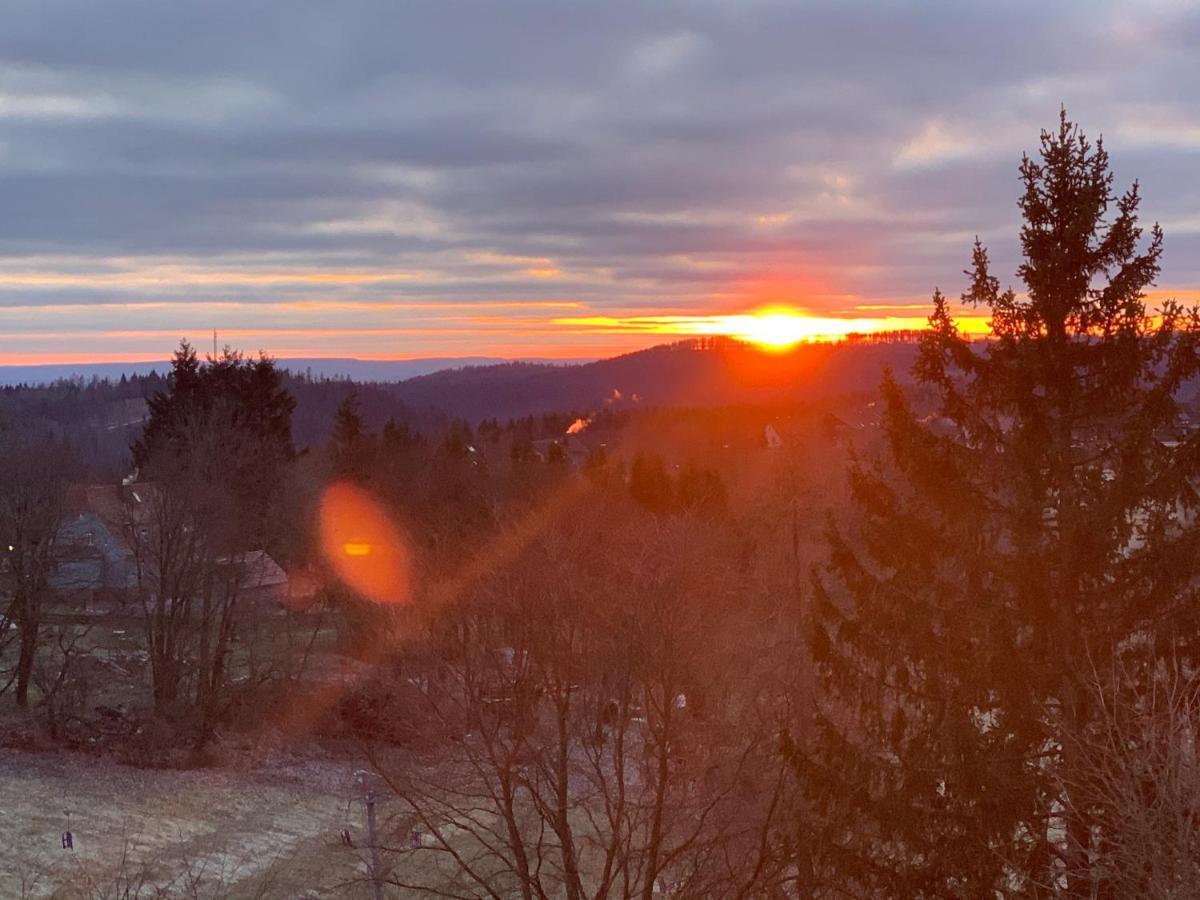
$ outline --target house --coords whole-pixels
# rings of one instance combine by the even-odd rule
[[[266,606],[289,605],[290,587],[288,574],[263,550],[253,550],[218,559],[216,564],[223,571],[232,566],[240,600]]]
[[[121,485],[74,485],[68,490],[66,516],[57,538],[57,562],[49,585],[65,602],[86,609],[119,606],[131,597],[139,585],[139,569],[138,542],[151,536],[154,523],[150,502],[155,492],[154,485],[126,479]],[[220,573],[228,576],[230,567],[234,569],[232,582],[247,601],[266,606],[294,605],[312,592],[311,585],[293,585],[287,573],[263,550],[257,548],[217,559]],[[143,557],[140,563],[149,568],[151,561]]]
[[[120,488],[115,485],[72,485],[67,492],[66,516],[57,536],[57,563],[50,579],[50,587],[68,602],[83,608],[106,604],[119,604],[130,595],[137,582],[137,564],[131,545],[131,512],[120,496]]]

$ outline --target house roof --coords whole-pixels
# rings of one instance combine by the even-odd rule
[[[263,550],[253,550],[235,556],[235,563],[241,567],[241,588],[251,590],[270,590],[275,599],[292,609],[306,609],[318,595],[320,580],[310,572],[303,570],[290,574]]]
[[[56,589],[66,591],[132,588],[136,577],[130,540],[129,525],[141,518],[122,501],[119,486],[102,484],[73,484],[67,488],[65,514],[58,536],[58,560],[50,582]]]
[[[56,545],[58,558],[50,582],[55,589],[66,591],[132,588],[136,578],[132,556],[122,534],[93,512],[85,511],[74,515],[60,527]]]
[[[148,503],[156,488],[151,482],[129,482],[119,486],[107,484],[77,484],[69,486],[67,494],[67,516],[60,530],[60,539],[65,551],[56,576],[57,586],[63,589],[76,589],[132,586],[134,578],[131,528],[150,521],[153,515]],[[239,580],[244,588],[289,590],[289,576],[264,550],[249,550],[219,559],[218,564],[237,566]]]
[[[144,502],[153,486],[147,483],[134,483],[129,485],[101,484],[76,484],[69,487],[67,493],[67,511],[69,517],[77,517],[87,514],[95,515],[105,523],[111,533],[119,540],[128,544],[128,530],[131,525],[147,522],[151,515]]]
[[[217,560],[220,565],[235,565],[240,571],[242,588],[253,588],[287,587],[288,575],[264,550],[254,550],[237,554],[232,557],[224,557]]]

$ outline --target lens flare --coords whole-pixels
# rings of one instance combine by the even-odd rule
[[[402,604],[410,600],[411,561],[410,554],[401,531],[381,504],[367,492],[351,484],[340,482],[327,487],[321,499],[318,521],[322,551],[327,562],[341,581],[362,597],[377,603]]]

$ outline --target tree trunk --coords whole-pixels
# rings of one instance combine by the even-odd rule
[[[33,605],[27,597],[19,606],[21,611],[20,626],[19,653],[16,675],[16,702],[18,707],[26,708],[28,704],[28,690],[31,679],[36,652],[39,623],[33,609]]]
[[[661,864],[660,860],[663,841],[663,824],[664,820],[667,788],[670,775],[670,754],[669,743],[672,736],[671,725],[674,695],[673,690],[664,690],[664,705],[661,728],[661,733],[657,749],[656,779],[650,832],[645,850],[646,862],[646,878],[642,886],[642,900],[652,900]]]
[[[213,619],[212,600],[213,586],[210,574],[205,583],[199,620],[196,625],[198,640],[198,665],[195,700],[195,704],[198,722],[196,739],[193,748],[193,753],[200,754],[207,743],[211,727],[210,718],[210,709],[212,701],[212,639],[210,634]]]
[[[555,764],[555,792],[556,806],[555,829],[559,838],[563,867],[563,874],[568,900],[582,900],[583,894],[577,854],[569,816],[571,805],[569,780],[570,774],[569,760],[570,740],[568,726],[570,681],[559,688],[563,691],[563,699],[558,702],[557,716],[558,742]]]

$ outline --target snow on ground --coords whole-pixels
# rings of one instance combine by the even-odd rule
[[[156,884],[176,878],[178,896],[192,896],[181,887],[181,876],[198,874],[209,888],[198,896],[308,898],[369,896],[358,852],[341,846],[340,831],[349,825],[360,831],[362,809],[357,803],[349,806],[353,768],[340,763],[291,760],[248,772],[223,770],[184,771],[137,769],[74,753],[34,753],[0,750],[0,897],[76,897],[84,882],[111,884],[127,856],[126,874],[141,874],[148,864]],[[60,845],[68,808],[75,849],[65,851]]]

